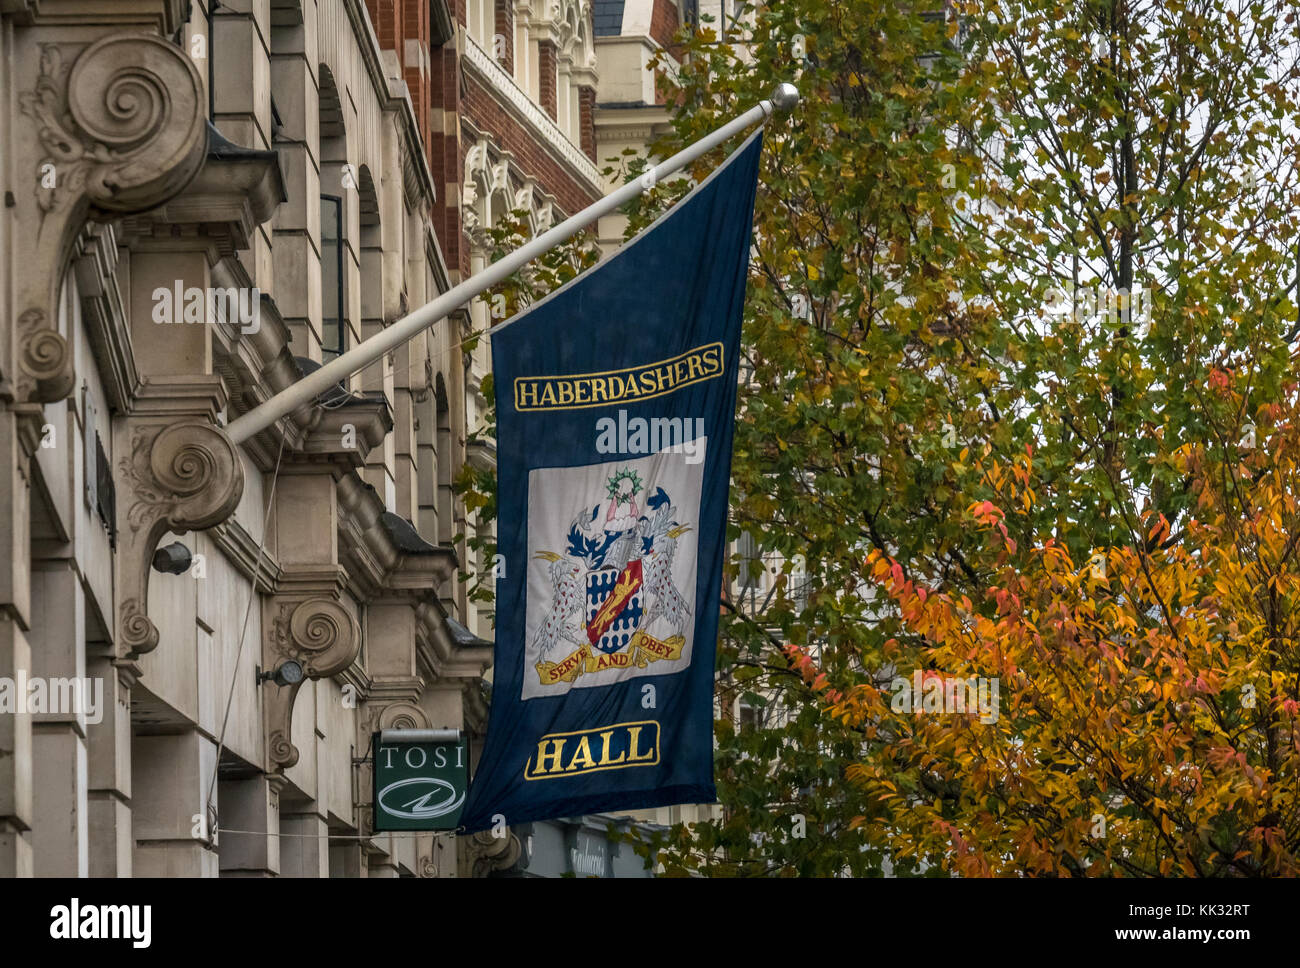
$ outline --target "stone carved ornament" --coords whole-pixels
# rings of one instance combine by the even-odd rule
[[[278,598],[269,600],[267,613],[271,616],[264,638],[263,657],[264,667],[269,673],[291,658],[303,666],[304,678],[298,682],[284,687],[268,680],[263,686],[264,708],[268,740],[268,757],[273,770],[282,771],[296,764],[300,753],[291,740],[292,709],[298,692],[305,680],[326,678],[348,669],[359,653],[361,644],[359,623],[351,611],[333,598],[318,597],[294,602]]]
[[[203,82],[187,53],[157,36],[116,32],[87,45],[40,42],[34,87],[19,94],[18,103],[31,128],[14,127],[14,170],[31,179],[32,195],[20,197],[15,209],[16,237],[32,239],[26,272],[18,279],[19,347],[16,386],[19,402],[50,402],[65,398],[75,386],[71,351],[55,328],[57,293],[73,242],[87,218],[103,220],[156,207],[182,191],[203,166],[207,142]]]
[[[19,97],[23,112],[36,120],[38,139],[46,154],[41,164],[55,164],[57,176],[52,186],[39,169],[35,172],[36,192],[41,210],[48,213],[66,202],[69,195],[85,194],[96,208],[108,213],[128,213],[153,207],[182,190],[201,167],[206,140],[202,82],[190,58],[173,44],[151,35],[113,34],[86,47],[64,71],[65,50],[56,44],[41,44],[40,73],[34,90]]]
[[[469,857],[472,877],[485,878],[493,871],[510,869],[519,862],[523,852],[521,843],[517,835],[508,829],[504,837],[495,837],[490,829],[474,833],[467,838],[465,845]]]
[[[243,466],[236,448],[222,431],[205,422],[189,421],[163,425],[131,421],[129,428],[129,453],[118,461],[119,476],[131,486],[119,489],[119,521],[126,522],[119,535],[118,553],[120,590],[119,641],[122,651],[135,657],[153,650],[158,644],[159,630],[148,617],[147,596],[152,556],[161,537],[168,531],[179,533],[210,527],[232,515],[243,493]]]

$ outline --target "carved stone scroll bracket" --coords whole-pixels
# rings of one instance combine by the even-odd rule
[[[413,701],[407,698],[390,698],[384,695],[384,690],[381,686],[377,695],[367,700],[361,714],[357,719],[356,749],[368,752],[374,733],[389,729],[429,729],[432,725],[425,711]],[[419,685],[403,692],[418,692]],[[418,679],[411,679],[410,683],[420,683]]]
[[[359,788],[366,791],[372,789],[374,762],[361,759],[370,752],[373,734],[391,729],[428,729],[432,727],[429,717],[419,705],[407,698],[391,698],[400,695],[417,695],[423,684],[417,677],[400,681],[378,684],[374,696],[367,700],[356,724],[357,731],[355,749],[359,751],[356,765]],[[375,833],[370,824],[373,820],[373,808],[358,816],[359,829],[368,835]]]
[[[159,631],[148,616],[147,601],[152,558],[161,537],[169,531],[178,533],[211,527],[227,519],[238,505],[244,486],[243,466],[236,448],[224,432],[207,422],[189,421],[168,424],[129,418],[122,432],[126,435],[118,464],[117,517],[119,529],[117,555],[120,607],[118,618],[118,654],[133,658],[153,650],[158,645]]]
[[[360,625],[352,612],[339,601],[331,597],[296,598],[289,596],[275,596],[264,604],[263,668],[271,673],[289,659],[301,664],[304,676],[300,682],[281,686],[270,680],[263,683],[263,704],[267,741],[268,772],[281,772],[297,763],[300,754],[292,742],[292,710],[299,690],[306,679],[321,679],[340,673],[354,662],[361,648]]]
[[[207,145],[204,84],[194,64],[182,49],[155,35],[116,31],[91,42],[55,42],[65,34],[59,28],[37,27],[35,43],[21,48],[12,73],[33,79],[29,88],[19,87],[20,116],[11,139],[16,189],[27,179],[31,189],[14,191],[14,237],[26,239],[25,270],[16,281],[18,340],[14,381],[18,401],[50,402],[65,398],[74,388],[71,353],[58,329],[57,296],[75,242],[87,219],[103,221],[153,208],[181,192],[202,169]]]
[[[492,872],[509,870],[519,863],[523,853],[522,845],[518,836],[514,831],[507,829],[504,836],[496,837],[491,830],[480,831],[464,838],[457,838],[465,852],[463,861],[469,869],[469,876],[476,878],[487,878]]]
[[[72,390],[75,379],[71,349],[66,339],[51,326],[44,310],[29,308],[19,314],[16,330],[18,353],[18,376],[16,394],[19,401],[48,402],[65,398]]]

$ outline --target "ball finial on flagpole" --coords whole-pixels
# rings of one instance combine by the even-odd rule
[[[780,111],[787,112],[791,110],[798,104],[800,97],[798,90],[794,85],[785,81],[777,86],[771,98],[773,105]]]

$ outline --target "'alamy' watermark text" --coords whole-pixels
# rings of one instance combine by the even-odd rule
[[[26,670],[19,669],[15,678],[0,677],[0,714],[68,714],[84,716],[86,724],[97,725],[103,720],[103,680],[99,678],[71,678],[28,676]]]
[[[946,677],[936,673],[916,670],[911,678],[896,676],[890,681],[889,689],[893,694],[890,705],[893,712],[904,713],[962,714],[978,712],[980,723],[991,724],[999,719],[999,682],[998,678],[970,677]]]
[[[152,291],[153,308],[151,317],[154,323],[163,324],[181,323],[190,324],[213,323],[240,324],[240,332],[246,335],[256,333],[260,328],[260,291],[255,287],[202,288],[196,287],[184,288],[179,279],[171,289],[159,287]]]
[[[602,417],[596,421],[596,449],[598,453],[624,456],[662,453],[663,451],[685,453],[687,464],[698,464],[704,459],[705,435],[703,418],[677,417],[628,418],[627,410],[619,409],[617,421],[612,417]]]

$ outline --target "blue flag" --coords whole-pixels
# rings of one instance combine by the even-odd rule
[[[466,832],[557,817],[713,800],[713,685],[742,317],[761,139],[759,131],[661,219],[608,258],[491,334],[497,411],[498,547],[505,567],[497,582],[495,663],[488,734],[461,819]]]

